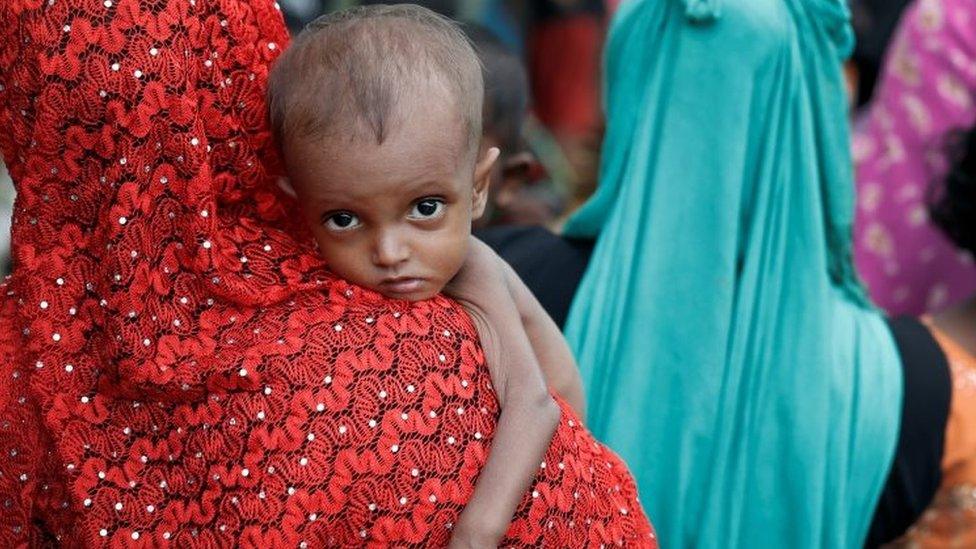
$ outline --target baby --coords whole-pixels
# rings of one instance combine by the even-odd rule
[[[486,146],[482,139],[483,77],[476,53],[455,24],[421,7],[404,5],[362,7],[319,18],[300,34],[276,64],[269,81],[270,121],[283,152],[290,185],[330,270],[342,278],[395,299],[415,301],[431,298],[444,290],[468,310],[478,329],[501,410],[490,454],[469,501],[454,527],[451,547],[495,547],[504,535],[520,500],[532,482],[559,419],[559,409],[547,390],[549,385],[582,413],[582,393],[572,356],[559,331],[514,273],[488,248],[470,236],[472,221],[483,213],[499,148]]]

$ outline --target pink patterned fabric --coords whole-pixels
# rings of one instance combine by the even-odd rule
[[[855,255],[857,266],[875,302],[893,314],[916,314],[938,310],[976,291],[976,267],[971,256],[958,252],[928,221],[926,202],[933,185],[938,184],[948,170],[948,143],[953,131],[976,124],[976,0],[920,0],[907,10],[887,57],[875,98],[854,133],[854,155],[857,169],[858,203],[855,231]]]

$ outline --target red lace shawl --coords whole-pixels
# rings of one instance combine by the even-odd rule
[[[443,298],[413,305],[391,302],[330,277],[309,247],[294,208],[270,181],[279,168],[266,123],[264,90],[268,67],[288,41],[277,7],[269,0],[3,0],[0,10],[0,147],[18,191],[13,224],[14,273],[4,288],[0,320],[0,545],[165,545],[180,547],[436,546],[445,544],[488,451],[498,409],[473,326],[455,303]],[[518,546],[572,547],[605,545],[650,546],[655,542],[626,467],[593,439],[564,405],[563,418],[532,491],[520,507],[506,543]]]

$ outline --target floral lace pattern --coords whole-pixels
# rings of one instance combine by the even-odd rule
[[[473,325],[457,304],[443,298],[414,304],[392,302],[330,276],[313,253],[291,204],[272,183],[279,166],[265,121],[264,88],[269,65],[289,41],[276,6],[269,0],[11,0],[0,7],[0,148],[18,191],[13,223],[14,274],[3,288],[0,332],[0,545],[125,545],[321,547],[368,546],[432,547],[445,544],[489,450],[498,409]],[[656,546],[656,541],[639,505],[633,480],[617,457],[594,441],[562,401],[563,417],[534,485],[519,509],[504,544],[529,547]]]

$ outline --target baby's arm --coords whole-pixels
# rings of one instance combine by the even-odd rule
[[[477,327],[501,410],[489,455],[479,477],[473,494],[455,526],[450,547],[496,547],[507,531],[517,506],[533,481],[559,420],[559,410],[549,393],[528,337],[521,324],[518,309],[508,289],[501,260],[479,242],[474,245],[465,266],[446,291],[464,305]]]
[[[549,387],[562,397],[574,410],[580,418],[585,420],[585,399],[579,371],[572,352],[559,328],[511,266],[503,262],[508,287],[518,309],[525,331],[531,342],[534,353],[540,365]]]

